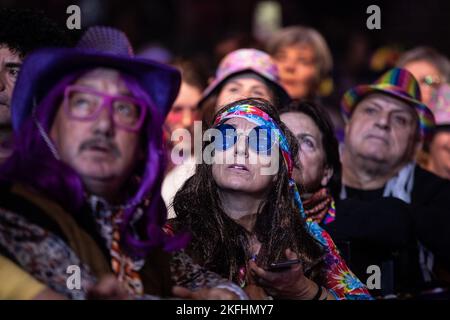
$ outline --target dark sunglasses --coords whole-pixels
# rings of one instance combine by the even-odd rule
[[[257,126],[251,130],[246,138],[248,139],[248,144],[251,149],[257,153],[264,153],[270,156],[270,152],[274,143],[274,137],[272,137],[272,133],[270,128],[266,126]],[[237,130],[234,126],[225,123],[219,125],[214,128],[219,130],[222,136],[222,139],[215,139],[212,136],[212,141],[216,150],[224,151],[228,149],[236,144],[238,139],[238,135]]]

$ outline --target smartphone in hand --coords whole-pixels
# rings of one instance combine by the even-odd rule
[[[275,263],[270,264],[267,269],[267,271],[274,272],[280,272],[288,270],[290,267],[290,266],[301,263],[301,260],[299,259],[292,259],[294,260],[289,260],[281,262]]]

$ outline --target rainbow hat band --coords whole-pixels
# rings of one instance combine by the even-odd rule
[[[350,118],[353,111],[357,104],[368,94],[377,92],[390,95],[406,102],[410,105],[414,107],[419,119],[419,125],[422,139],[426,140],[430,138],[434,124],[434,117],[432,112],[426,105],[421,102],[421,97],[419,85],[413,75],[405,69],[397,68],[393,68],[382,75],[377,81],[370,85],[363,85],[357,86],[347,91],[344,95],[341,102],[341,109],[343,114],[346,119]]]

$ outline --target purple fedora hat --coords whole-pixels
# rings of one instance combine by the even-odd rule
[[[26,57],[18,77],[13,94],[11,107],[12,113],[12,121],[14,130],[18,130],[24,121],[31,113],[34,105],[38,104],[55,84],[67,74],[80,70],[103,67],[115,69],[130,75],[134,77],[151,98],[164,117],[168,112],[178,93],[181,81],[180,71],[172,67],[146,59],[135,57],[129,41],[124,33],[114,28],[97,26],[88,29],[75,48],[47,48],[36,51]]]

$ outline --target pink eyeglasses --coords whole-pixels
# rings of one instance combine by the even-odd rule
[[[104,108],[107,107],[111,115],[116,126],[128,131],[134,132],[139,131],[143,124],[146,115],[147,103],[142,99],[126,96],[106,94],[91,88],[83,86],[72,85],[65,88],[64,95],[64,99],[63,106],[67,115],[73,119],[84,121],[92,121],[96,119]]]

